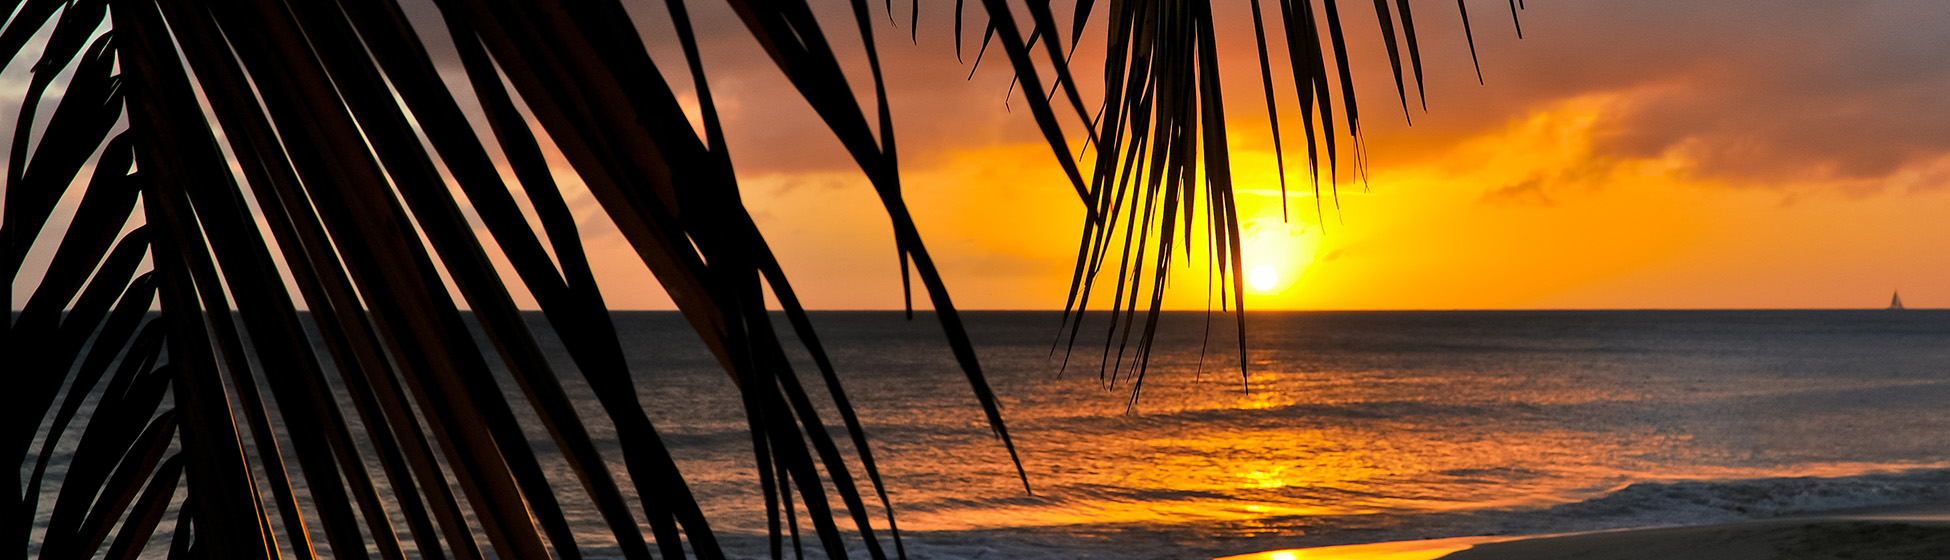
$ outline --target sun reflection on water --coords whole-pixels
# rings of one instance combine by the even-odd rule
[[[1077,543],[1124,537],[1136,542],[1223,543],[1238,537],[1276,536],[1266,548],[1489,531],[1492,521],[1457,521],[1613,497],[1632,483],[1790,476],[1847,476],[1879,470],[1938,466],[1943,430],[1915,430],[1902,436],[1848,429],[1858,417],[1880,418],[1885,425],[1950,426],[1950,416],[1937,408],[1950,386],[1936,376],[1941,360],[1918,360],[1852,339],[1824,346],[1804,339],[1759,348],[1750,336],[1719,345],[1700,342],[1755,327],[1653,324],[1618,340],[1593,338],[1588,331],[1624,328],[1584,319],[1553,322],[1520,314],[1458,318],[1443,314],[1254,315],[1246,379],[1222,329],[1202,354],[1205,329],[1200,315],[1178,315],[1151,359],[1140,399],[1131,407],[1128,363],[1114,386],[1097,377],[1094,341],[1083,342],[1062,378],[1054,373],[1063,356],[1037,321],[996,318],[987,335],[1010,342],[982,350],[1034,493],[1025,493],[1009,457],[978,415],[963,383],[940,383],[915,371],[954,370],[954,362],[927,363],[921,349],[884,350],[914,326],[862,335],[861,350],[834,358],[859,364],[857,404],[904,532],[963,531],[1075,536]],[[672,429],[688,474],[717,526],[732,534],[764,534],[743,416],[730,416],[705,429]],[[1803,346],[1880,358],[1889,378],[1836,378],[1825,362],[1803,357]],[[1839,406],[1815,397],[1873,391],[1933,407]],[[692,417],[739,409],[736,399],[684,411]],[[938,344],[938,333],[919,333],[914,348]],[[1429,556],[1338,556],[1403,560]],[[1324,558],[1311,549],[1291,558]]]
[[[1270,551],[1243,555],[1223,557],[1215,560],[1432,560],[1482,544],[1507,540],[1512,537],[1462,537],[1454,538],[1395,542]]]

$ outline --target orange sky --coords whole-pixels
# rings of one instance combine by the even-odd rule
[[[1477,1],[1471,10],[1487,85],[1476,85],[1454,12],[1439,3],[1418,2],[1430,109],[1406,126],[1380,53],[1372,12],[1347,11],[1371,163],[1370,183],[1343,186],[1338,214],[1329,207],[1323,232],[1309,197],[1289,192],[1293,219],[1283,223],[1247,16],[1237,5],[1220,7],[1222,49],[1233,63],[1223,69],[1249,268],[1265,264],[1281,277],[1270,290],[1249,292],[1248,306],[1261,309],[1744,308],[1877,307],[1897,288],[1911,306],[1950,306],[1950,191],[1950,143],[1943,33],[1917,22],[1950,21],[1946,8],[1918,3],[1805,3],[1763,8],[1735,2],[1537,3],[1524,13],[1526,38],[1517,41],[1501,2]],[[1008,76],[989,65],[967,82],[968,65],[955,63],[947,16],[924,7],[919,45],[883,23],[879,45],[888,62],[907,198],[961,308],[1044,309],[1063,305],[1082,209],[1022,106],[1004,106]],[[788,87],[732,27],[724,27],[710,59],[748,201],[804,300],[814,308],[883,309],[901,306],[900,280],[887,221],[868,186],[800,100],[776,93]],[[583,208],[613,306],[665,309],[669,304],[589,203]],[[1166,303],[1172,308],[1204,308],[1205,270],[1181,267]],[[1290,81],[1276,84],[1288,105],[1289,182],[1307,185],[1292,148],[1300,142]],[[1077,60],[1100,48],[1087,37]]]
[[[1287,128],[1291,220],[1283,222],[1246,3],[1219,2],[1217,17],[1248,270],[1264,265],[1280,277],[1269,290],[1251,290],[1247,304],[1256,309],[1792,308],[1880,307],[1897,288],[1912,307],[1950,307],[1950,129],[1950,35],[1935,27],[1950,19],[1950,3],[1696,0],[1535,2],[1523,13],[1526,38],[1517,40],[1502,0],[1468,0],[1487,85],[1477,85],[1453,5],[1425,0],[1414,3],[1427,72],[1428,111],[1414,110],[1410,127],[1400,111],[1371,9],[1344,9],[1371,164],[1365,185],[1343,176],[1338,212],[1330,202],[1322,228],[1309,195],[1291,80],[1276,80]],[[894,21],[876,20],[899,141],[907,200],[960,308],[1047,309],[1063,306],[1083,210],[1021,102],[1004,103],[1011,76],[994,56],[975,74],[956,60],[947,3],[923,3],[919,42],[907,41],[905,2],[896,2]],[[903,303],[889,220],[859,171],[725,6],[706,2],[693,7],[746,200],[808,307],[828,309],[893,309]],[[668,309],[671,303],[560,160],[557,164],[610,304],[617,309]],[[819,7],[864,102],[871,84],[843,2]],[[633,10],[668,80],[689,88],[660,8]],[[1205,271],[1195,263],[1177,271],[1166,305],[1195,310],[1206,306]],[[1078,50],[1077,61],[1098,60],[1101,30],[1092,30]],[[983,20],[970,5],[969,58]],[[1089,99],[1095,74],[1086,62],[1078,67]],[[466,82],[455,64],[442,72],[452,85]],[[19,89],[11,70],[0,85]]]

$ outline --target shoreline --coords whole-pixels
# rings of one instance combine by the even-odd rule
[[[1845,558],[1923,559],[1950,558],[1950,504],[1824,511],[1758,520],[1700,525],[1660,526],[1562,534],[1459,537],[1275,550],[1218,558],[1224,560],[1537,560],[1568,558],[1591,560],[1722,560],[1792,558]]]

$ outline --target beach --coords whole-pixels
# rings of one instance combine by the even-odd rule
[[[1228,557],[1219,560],[1671,560],[1766,560],[1863,559],[1916,560],[1950,558],[1950,505],[1923,505],[1882,508],[1856,509],[1762,520],[1689,526],[1654,527],[1556,535],[1462,537],[1273,551]]]

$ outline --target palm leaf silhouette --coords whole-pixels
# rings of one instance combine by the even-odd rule
[[[5,452],[22,468],[2,524],[22,557],[565,558],[583,557],[557,495],[586,495],[625,558],[725,556],[677,463],[639,402],[618,333],[544,152],[561,153],[740,390],[777,558],[801,507],[827,556],[905,557],[889,497],[863,430],[801,304],[742,201],[685,3],[665,2],[685,56],[685,68],[658,68],[619,1],[435,0],[440,22],[473,90],[463,99],[437,76],[428,40],[394,0],[11,0],[0,44],[8,64],[31,64],[32,78],[12,125],[0,246],[11,283],[33,287],[0,336],[0,360],[14,379]],[[1212,218],[1210,252],[1240,305],[1240,256],[1226,150],[1212,18],[1207,1],[1110,2],[1103,110],[1089,114],[1049,5],[987,0],[983,52],[995,40],[1027,92],[1033,114],[1087,209],[1067,317],[1073,342],[1098,274],[1113,256],[1120,261],[1112,307],[1128,340],[1142,289],[1152,290],[1135,360],[1141,373],[1179,227],[1188,256],[1199,198]],[[904,275],[917,275],[991,427],[1015,457],[1005,424],[937,267],[904,204],[894,132],[867,2],[851,2],[874,82],[873,107],[857,102],[824,31],[805,2],[727,2],[871,181],[892,220]],[[1321,123],[1331,186],[1339,162],[1320,25],[1310,0],[1281,0],[1279,12],[1308,129],[1309,161],[1319,169],[1313,116]],[[532,295],[621,441],[624,474],[611,471],[510,293],[515,286]],[[806,348],[855,452],[843,453],[787,356],[789,339]],[[575,480],[550,479],[520,429],[522,416],[542,424]],[[1359,134],[1337,6],[1324,0],[1349,134]],[[1092,166],[1074,161],[1057,106],[1073,109],[1100,156]],[[703,134],[695,132],[665,75],[688,74],[702,109]],[[1419,90],[1420,60],[1406,0],[1396,3]],[[54,247],[39,279],[22,276],[36,244]],[[794,332],[777,333],[765,306],[769,287]],[[1071,47],[1084,35],[1093,3],[1078,3]],[[529,226],[514,191],[524,192],[542,227]],[[505,395],[494,370],[507,370],[520,398]],[[483,112],[489,129],[475,131],[462,106]],[[495,272],[491,248],[512,264],[512,279]],[[512,185],[494,168],[497,151],[512,168]],[[1273,79],[1261,63],[1269,110],[1274,107]],[[1377,0],[1391,53],[1396,31]]]

